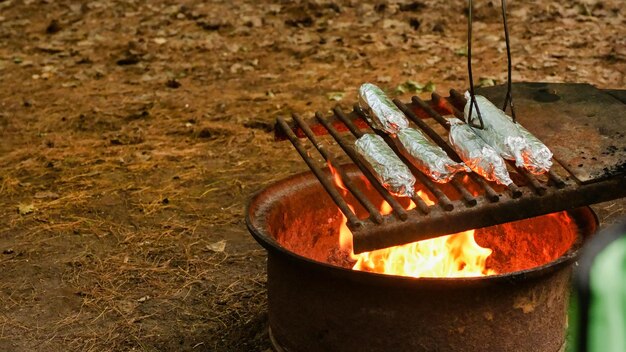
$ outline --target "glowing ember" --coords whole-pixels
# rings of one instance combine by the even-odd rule
[[[497,274],[494,270],[485,268],[487,259],[492,253],[492,249],[480,247],[474,239],[474,229],[459,233],[393,247],[357,254],[353,254],[352,241],[352,234],[347,225],[347,220],[342,213],[343,218],[340,229],[340,248],[350,254],[351,259],[357,261],[351,269],[394,275],[416,277],[473,277]],[[386,215],[392,212],[392,207],[384,200],[380,207],[381,214]],[[342,190],[346,191],[340,178],[331,166],[330,171],[334,174],[336,183]],[[421,190],[416,193],[429,205],[434,204]],[[406,210],[415,208],[415,204],[411,201]]]

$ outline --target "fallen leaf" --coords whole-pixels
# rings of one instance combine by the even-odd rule
[[[467,47],[462,47],[454,51],[455,55],[460,56],[467,56],[468,54]]]
[[[226,240],[220,240],[222,241],[215,242],[208,245],[207,246],[208,249],[214,252],[222,252],[225,250],[226,244]]]
[[[140,298],[137,301],[141,303],[146,301],[150,299],[152,297],[148,296],[144,296]]]
[[[18,207],[18,212],[20,215],[24,215],[32,213],[35,211],[35,208],[33,204],[19,204]]]
[[[332,101],[341,101],[345,95],[345,92],[331,92],[327,94],[328,99]]]
[[[411,80],[409,80],[401,84],[396,87],[396,93],[403,94],[408,92],[412,93],[433,92],[435,89],[435,85],[431,80],[425,84],[421,84]]]
[[[478,87],[486,87],[495,86],[497,82],[495,79],[486,77],[480,77],[478,83],[475,85]]]

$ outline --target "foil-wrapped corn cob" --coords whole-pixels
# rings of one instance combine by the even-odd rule
[[[485,129],[474,129],[474,131],[504,158],[511,160],[515,160],[516,166],[521,167],[524,165],[523,150],[528,148],[528,143],[510,117],[484,97],[479,95],[475,95],[476,102],[479,108]],[[478,116],[475,106],[472,110],[472,119],[468,118],[471,101],[469,94],[466,91],[466,96],[467,102],[464,109],[464,114],[466,121],[474,120],[478,120]]]
[[[415,178],[409,169],[386,143],[382,137],[372,134],[365,134],[355,141],[356,151],[361,154],[370,165],[377,175],[382,184],[393,194],[398,196],[411,197],[414,195],[414,190]]]
[[[533,135],[521,125],[517,124],[519,130],[528,142],[528,148],[522,151],[522,155],[524,159],[524,167],[533,174],[541,174],[546,172],[551,168],[553,155],[546,145]]]
[[[450,181],[456,173],[463,171],[470,172],[470,169],[462,163],[457,163],[450,159],[443,149],[433,143],[420,131],[410,128],[404,128],[397,133],[397,137],[408,152],[415,159],[418,169],[435,181],[441,183],[445,183]]]
[[[508,172],[505,162],[495,149],[493,148],[477,135],[471,127],[457,118],[448,119],[451,125],[449,135],[449,139],[456,152],[470,169],[490,181],[494,181],[504,185],[510,185],[512,181]]]
[[[473,129],[477,134],[496,150],[506,159],[515,160],[516,166],[523,167],[532,173],[537,174],[541,174],[548,171],[552,165],[552,154],[545,144],[544,144],[527,130],[519,124],[514,123],[510,117],[483,96],[475,95],[476,101],[480,110],[485,129]],[[466,121],[469,121],[468,117],[470,104],[470,99],[469,92],[465,94],[467,101],[464,112]],[[475,107],[472,111],[473,120],[478,118]]]
[[[393,135],[397,134],[401,129],[409,127],[409,122],[405,116],[389,98],[385,94],[380,88],[370,83],[364,83],[359,90],[359,105],[372,125],[377,129]]]

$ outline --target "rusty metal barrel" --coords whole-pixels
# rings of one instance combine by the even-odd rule
[[[555,260],[531,269],[485,277],[465,278],[411,278],[356,271],[315,260],[315,250],[311,248],[311,256],[304,256],[285,246],[277,238],[279,233],[287,234],[296,247],[306,236],[314,236],[320,252],[332,250],[327,243],[330,230],[322,225],[333,222],[325,220],[338,210],[311,173],[303,173],[278,182],[254,196],[248,206],[246,218],[251,235],[268,251],[268,296],[270,333],[275,350],[295,352],[340,351],[370,351],[374,352],[403,351],[500,351],[557,352],[564,346],[571,268],[585,239],[595,232],[598,222],[592,210],[587,207],[568,211],[578,226],[580,238],[566,253]],[[359,174],[353,169],[347,173],[356,178]]]

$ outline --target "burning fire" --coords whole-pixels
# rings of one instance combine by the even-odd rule
[[[476,243],[474,236],[475,230],[472,230],[440,237],[358,254],[353,254],[352,239],[352,234],[347,225],[347,218],[341,214],[343,217],[340,229],[340,248],[350,254],[351,259],[357,261],[351,269],[394,275],[416,277],[473,277],[497,274],[494,270],[487,269],[486,264],[487,259],[492,253],[491,249],[482,247]],[[335,182],[343,191],[348,192],[341,179],[329,163],[330,169],[334,176]],[[386,215],[392,212],[392,207],[384,200],[380,207],[381,214]],[[429,205],[434,204],[424,192],[418,190],[417,194]],[[411,200],[407,210],[415,208],[415,204]]]

